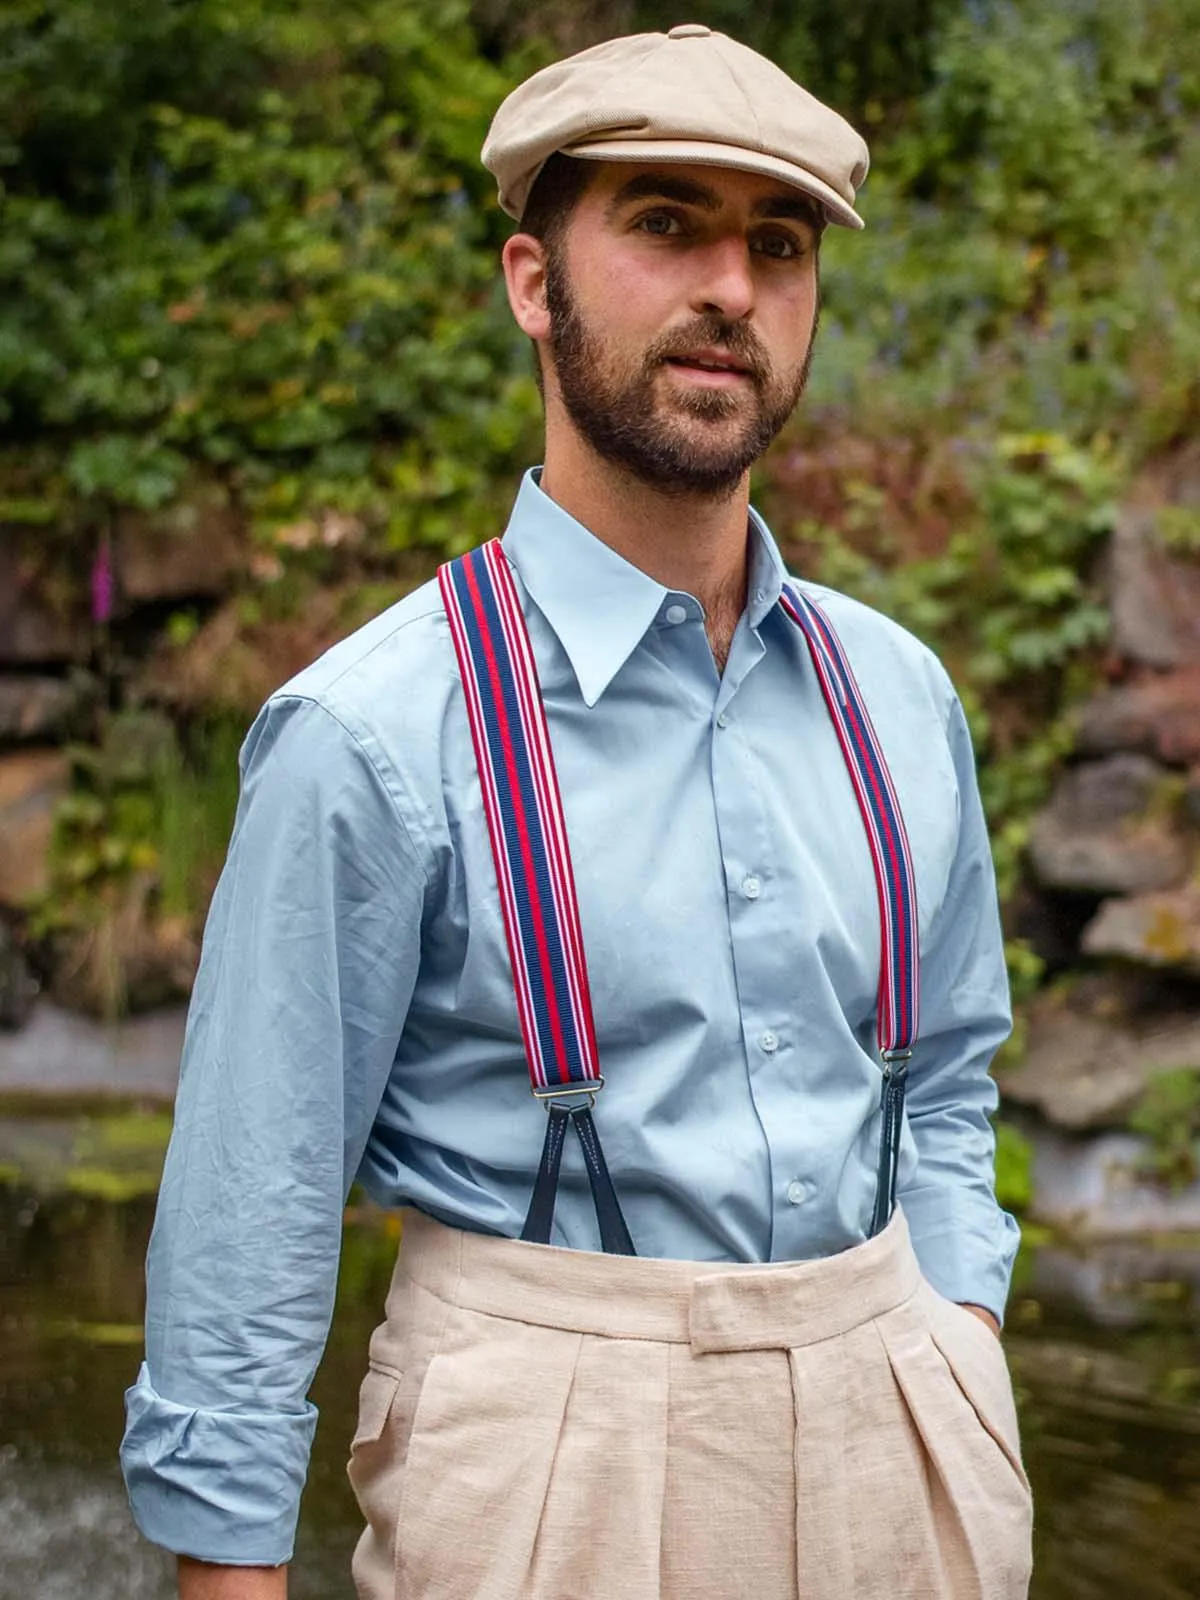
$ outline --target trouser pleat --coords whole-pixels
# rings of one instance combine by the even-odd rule
[[[667,1345],[583,1338],[553,1462],[524,1595],[531,1600],[594,1600],[598,1596],[620,1596],[622,1600],[659,1600],[663,1503],[667,1437]]]
[[[943,1585],[933,1592],[953,1600],[1026,1600],[1031,1568],[1031,1501],[1019,1458],[1015,1416],[1003,1350],[990,1332],[959,1307],[949,1306],[925,1286],[912,1301],[879,1319],[877,1326],[895,1382],[919,1439],[929,1500],[927,1524],[935,1538]]]
[[[427,1373],[416,1410],[403,1478],[396,1537],[396,1600],[531,1600],[528,1579],[583,1335],[509,1322],[456,1309],[451,1315],[442,1344]]]

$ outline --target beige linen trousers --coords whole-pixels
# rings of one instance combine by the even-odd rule
[[[879,1237],[825,1261],[749,1267],[606,1256],[468,1234],[408,1212],[384,1323],[373,1336],[349,1470],[367,1525],[353,1558],[360,1600],[1025,1600],[1030,1576],[1031,1499],[1021,1460],[1011,1384],[1001,1344],[973,1315],[941,1298],[922,1278],[900,1213]]]

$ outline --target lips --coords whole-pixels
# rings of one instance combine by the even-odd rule
[[[724,352],[711,350],[702,350],[671,355],[665,358],[668,364],[680,367],[714,373],[740,377],[752,377],[750,369],[735,357]]]

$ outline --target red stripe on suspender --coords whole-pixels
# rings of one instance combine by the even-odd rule
[[[535,868],[530,844],[529,827],[519,783],[510,725],[503,697],[503,686],[491,636],[487,630],[480,629],[500,727],[501,740],[514,806],[514,818],[524,866],[530,886],[536,883]],[[557,1057],[556,1066],[561,1083],[570,1081],[569,1061],[556,994],[541,903],[535,891],[529,897],[533,918],[536,950],[547,1000],[548,1016]],[[469,564],[466,568],[467,581],[473,597],[482,609],[481,597],[473,568]]]
[[[479,758],[479,751],[487,749],[486,732],[474,677],[474,671],[448,566],[438,573],[464,688],[468,717],[477,758],[485,814],[497,876],[502,915],[514,978],[514,992],[531,1075],[536,1082],[546,1082],[545,1068],[541,1061],[541,1047],[525,965],[525,951],[509,872],[507,852],[499,810],[499,800],[489,762]]]
[[[506,557],[497,542],[493,542],[483,550],[495,583],[498,605],[511,655],[521,668],[514,674],[529,746],[537,752],[532,764],[540,811],[547,834],[547,857],[564,944],[565,965],[576,1025],[585,1046],[579,1053],[590,1076],[599,1078],[599,1062],[571,854],[549,736],[529,638]]]

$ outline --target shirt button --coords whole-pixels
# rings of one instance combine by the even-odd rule
[[[761,881],[757,876],[748,875],[742,879],[741,887],[743,895],[750,900],[754,900],[758,898],[761,892]]]
[[[679,604],[672,604],[665,610],[665,620],[672,625],[679,625],[686,621],[688,613],[685,607]]]
[[[716,724],[718,728],[723,729],[727,728],[730,720],[727,713],[723,712],[716,717]]]
[[[772,1054],[777,1050],[779,1042],[777,1035],[773,1031],[767,1030],[760,1036],[759,1043],[762,1050],[768,1054]]]
[[[793,1205],[801,1205],[809,1198],[811,1191],[811,1186],[809,1182],[799,1179],[794,1179],[787,1185],[786,1196],[788,1202]]]

